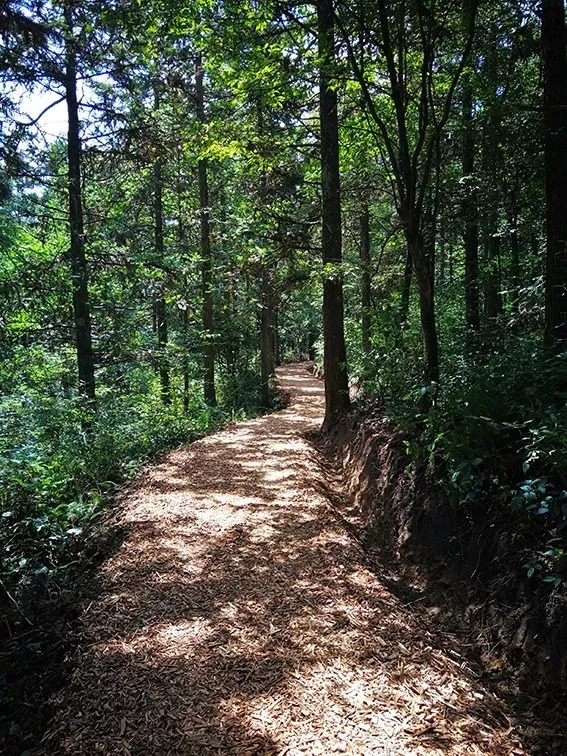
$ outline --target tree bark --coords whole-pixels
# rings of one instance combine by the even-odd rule
[[[188,306],[189,292],[188,277],[186,272],[183,276],[183,288],[184,306],[182,312],[182,362],[183,392],[183,407],[186,415],[189,409],[189,389],[190,387],[188,342],[189,340],[189,310]],[[186,236],[183,215],[183,187],[181,165],[181,152],[180,145],[178,145],[177,156],[177,187],[176,192],[177,196],[178,234],[178,241],[180,250],[185,250],[186,244]]]
[[[155,303],[155,316],[157,332],[158,352],[158,361],[162,400],[164,404],[170,404],[170,378],[167,360],[168,329],[166,304],[164,290],[165,283],[160,281],[160,294]],[[159,154],[154,161],[153,170],[154,210],[154,243],[157,260],[163,262],[165,251],[163,217],[163,159]],[[154,86],[154,98],[156,109],[159,105],[158,86],[157,82]]]
[[[260,306],[261,315],[260,320],[260,352],[261,374],[261,389],[262,405],[269,409],[272,405],[273,388],[272,384],[275,373],[275,343],[273,330],[274,320],[274,314],[273,310],[274,296],[272,277],[273,261],[269,259],[263,259],[261,279]],[[259,189],[259,204],[260,214],[264,213],[268,197],[268,179],[264,164],[262,167]],[[259,94],[256,100],[257,120],[257,128],[261,146],[261,157],[264,149],[264,124],[262,98]]]
[[[415,237],[410,238],[409,245],[417,282],[424,357],[424,381],[429,384],[439,382],[439,361],[438,342],[435,312],[434,272],[425,253],[423,238],[418,233]]]
[[[261,352],[261,368],[262,402],[263,406],[269,408],[272,403],[272,383],[275,372],[275,350],[273,328],[273,291],[270,273],[267,265],[264,265],[262,275],[261,316],[261,336],[260,340]]]
[[[170,391],[170,379],[167,361],[168,328],[167,321],[166,302],[164,297],[160,296],[156,301],[156,312],[158,345],[159,374],[160,378],[161,394],[163,403],[167,405],[171,402]]]
[[[488,227],[484,244],[485,274],[484,288],[485,314],[487,318],[493,319],[499,316],[502,312],[501,280],[500,269],[500,237],[497,230],[496,216],[492,215],[488,220]]]
[[[407,249],[405,257],[405,261],[400,304],[400,322],[403,326],[407,322],[408,316],[411,291],[412,269],[412,258],[409,249]]]
[[[64,12],[67,29],[66,38],[66,58],[65,81],[66,101],[68,116],[68,136],[67,145],[71,275],[73,288],[73,306],[76,348],[78,368],[79,392],[93,403],[95,399],[95,374],[88,286],[88,272],[85,253],[84,236],[83,203],[81,189],[81,152],[77,90],[77,61],[76,44],[73,31],[73,16],[70,4],[66,4]]]
[[[440,261],[439,266],[439,272],[437,280],[437,290],[440,296],[443,294],[446,282],[446,265],[447,261],[446,256],[445,231],[444,232],[443,216],[440,217],[439,240],[439,257]]]
[[[545,292],[545,346],[552,351],[564,351],[567,344],[567,59],[566,55],[567,37],[565,23],[565,10],[563,0],[542,0],[542,25],[544,97],[546,200],[547,245],[546,252]]]
[[[214,329],[213,298],[212,286],[213,282],[212,260],[210,234],[210,204],[208,182],[208,162],[206,158],[199,158],[198,166],[200,209],[202,295],[203,302],[202,309],[203,343],[204,373],[204,397],[206,404],[213,407],[217,404],[215,385],[215,351],[213,339]],[[200,53],[197,58],[196,73],[196,89],[198,118],[202,125],[205,121],[204,94],[202,57]]]
[[[478,273],[479,269],[478,254],[479,247],[478,226],[478,204],[474,173],[475,167],[475,139],[473,117],[472,88],[469,79],[465,77],[463,85],[463,144],[462,167],[464,179],[464,195],[462,206],[464,225],[465,277],[465,317],[467,327],[477,330],[480,326],[479,289]]]
[[[509,212],[510,234],[510,245],[511,263],[510,267],[511,289],[511,310],[516,313],[519,311],[520,289],[520,281],[521,277],[520,264],[520,245],[518,225],[518,210],[515,192],[511,200],[511,207]]]
[[[435,308],[435,269],[434,260],[431,256],[431,239],[425,240],[422,233],[423,223],[423,215],[413,206],[408,208],[402,206],[400,214],[417,284],[424,360],[424,382],[428,384],[439,382],[439,352]]]
[[[365,206],[360,217],[360,248],[361,270],[361,306],[362,310],[361,331],[362,352],[365,357],[369,356],[371,349],[371,258],[370,235],[370,216],[368,206]]]
[[[343,285],[341,272],[337,269],[342,260],[341,211],[339,163],[338,98],[331,84],[335,61],[334,17],[333,0],[319,0],[317,5],[318,27],[318,44],[320,60],[320,84],[319,89],[321,142],[322,210],[322,245],[324,266],[331,268],[325,271],[323,298],[324,364],[326,407],[324,427],[328,428],[335,424],[340,416],[350,405],[349,398],[344,327]]]
[[[235,334],[234,325],[237,321],[236,294],[236,287],[234,273],[232,271],[230,284],[227,288],[225,295],[225,303],[227,315],[227,320],[231,323],[231,327],[227,329],[228,335],[226,346],[226,352],[227,372],[233,379],[236,374],[236,366],[238,358],[238,342],[232,339]]]
[[[278,300],[273,302],[273,329],[274,355],[275,365],[280,367],[281,363],[281,351],[280,347],[279,324],[279,317],[278,313],[279,307],[279,296]]]
[[[182,317],[183,356],[182,361],[183,389],[183,402],[184,412],[187,413],[189,408],[189,400],[190,396],[189,391],[190,387],[189,364],[189,356],[188,352],[189,344],[189,309],[186,301],[185,306],[183,310]],[[187,274],[184,277],[184,296],[187,297],[188,293],[188,283]]]

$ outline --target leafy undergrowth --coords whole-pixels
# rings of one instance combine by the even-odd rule
[[[196,400],[184,411],[181,405],[163,406],[159,399],[146,396],[102,399],[87,432],[81,426],[82,413],[74,401],[5,399],[1,405],[3,453],[0,464],[2,487],[0,530],[0,616],[2,620],[0,662],[0,711],[1,748],[20,755],[29,743],[37,743],[50,716],[48,697],[64,683],[64,660],[76,641],[75,627],[80,601],[93,592],[92,577],[97,566],[109,556],[125,535],[114,523],[112,503],[122,486],[162,452],[183,445],[232,422],[263,414],[253,394],[245,407],[236,411],[224,406],[210,408]],[[274,395],[273,409],[285,408],[290,398],[281,391]]]
[[[445,344],[440,385],[422,385],[415,361],[415,341],[418,333],[410,329],[399,342],[376,342],[367,361],[353,367],[366,394],[359,402],[362,408],[376,408],[376,415],[399,434],[409,468],[426,470],[428,485],[442,489],[455,511],[498,508],[510,516],[510,530],[517,522],[529,520],[533,532],[532,549],[521,569],[535,581],[546,581],[556,588],[563,579],[563,568],[567,549],[567,353],[551,357],[544,353],[539,335],[530,319],[536,316],[527,312],[510,321],[505,319],[474,334],[454,325],[443,334]]]
[[[0,569],[4,591],[11,596],[10,603],[25,612],[33,611],[36,593],[44,588],[55,573],[70,569],[81,555],[84,529],[93,525],[121,484],[136,474],[145,461],[157,453],[196,438],[224,424],[231,417],[225,410],[208,408],[196,402],[189,406],[187,413],[175,406],[163,407],[157,398],[128,396],[100,402],[99,410],[86,431],[81,424],[84,414],[74,401],[11,397],[3,401],[0,410],[2,430],[0,466],[0,542],[2,546]]]
[[[536,352],[525,356],[523,362],[513,364],[518,355],[494,354],[484,358],[475,353],[473,360],[474,368],[464,380],[447,384],[439,400],[422,419],[421,426],[403,440],[406,452],[413,465],[427,471],[428,480],[443,488],[455,510],[484,509],[503,512],[503,525],[513,529],[516,523],[529,523],[532,537],[528,557],[521,565],[527,576],[558,587],[564,578],[567,526],[567,354],[550,360]]]

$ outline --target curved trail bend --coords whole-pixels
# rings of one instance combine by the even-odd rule
[[[301,365],[289,365],[278,370],[279,383],[292,397],[288,409],[232,427],[172,453],[144,474],[126,497],[120,516],[128,535],[99,571],[96,597],[84,607],[80,622],[80,644],[71,681],[53,700],[56,713],[42,746],[44,754],[266,755],[319,754],[523,754],[503,704],[490,697],[456,654],[443,652],[419,611],[403,605],[365,565],[359,545],[341,528],[314,479],[316,463],[303,433],[321,424],[324,403],[322,384]]]

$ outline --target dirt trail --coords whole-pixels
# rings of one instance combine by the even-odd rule
[[[339,526],[314,479],[314,460],[304,432],[321,424],[323,408],[323,386],[301,365],[289,365],[279,370],[280,385],[293,396],[287,410],[237,425],[172,453],[145,474],[127,497],[121,516],[128,536],[100,570],[98,595],[82,610],[80,646],[72,681],[54,700],[57,712],[39,753],[92,754],[353,754],[524,754],[503,704],[492,698],[455,652],[444,652],[416,608],[404,606],[366,566],[359,545]]]

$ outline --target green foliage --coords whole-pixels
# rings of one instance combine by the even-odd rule
[[[96,518],[120,484],[137,473],[145,461],[158,452],[196,438],[222,425],[230,416],[221,408],[210,409],[199,399],[192,399],[186,413],[179,399],[166,408],[162,406],[157,387],[149,394],[106,395],[100,399],[98,410],[87,433],[80,427],[83,411],[77,399],[58,396],[50,398],[31,393],[4,397],[0,403],[0,515],[0,541],[3,547],[0,568],[4,582],[21,589],[34,580],[48,577],[53,570],[64,568],[73,559],[80,542],[82,528]]]
[[[59,74],[66,66],[59,43],[37,48],[14,35],[4,41],[10,65],[0,66],[2,115],[0,157],[0,423],[1,535],[7,549],[2,571],[15,584],[71,561],[80,529],[150,455],[207,432],[225,419],[254,414],[261,399],[259,369],[260,316],[269,298],[281,359],[323,358],[321,326],[322,280],[330,275],[343,282],[348,366],[353,387],[382,402],[384,416],[405,431],[407,456],[446,488],[455,506],[470,507],[494,501],[563,535],[566,520],[567,460],[567,364],[563,356],[549,361],[541,352],[542,310],[543,170],[540,138],[538,20],[531,6],[504,0],[479,6],[477,34],[461,80],[459,74],[466,37],[462,1],[430,6],[403,3],[336,5],[337,68],[330,74],[339,96],[340,152],[344,261],[322,268],[320,245],[320,165],[316,87],[319,67],[314,6],[271,3],[156,1],[73,6],[79,75],[85,81],[81,110],[84,231],[97,387],[97,411],[78,400],[69,249],[68,198],[65,135],[52,138],[41,125],[21,127],[30,117],[17,104],[39,93],[66,95]],[[441,381],[424,385],[419,301],[414,272],[406,265],[410,196],[421,213],[417,235],[435,245],[424,253],[435,279],[436,316],[441,350]],[[476,334],[465,329],[464,195],[477,200],[482,326]],[[202,403],[202,349],[212,341],[221,410],[211,410]],[[370,216],[370,306],[361,310],[360,218],[363,207]],[[22,1],[17,6],[58,33],[65,28],[59,3]],[[204,212],[211,225],[212,288],[203,292],[201,233]],[[469,129],[474,139],[474,166],[463,176],[463,136]],[[163,243],[156,243],[156,170],[159,166]],[[213,298],[214,330],[202,331],[203,295]],[[206,160],[209,207],[201,207],[198,172]],[[198,113],[195,66],[203,65],[205,100]],[[158,344],[158,302],[164,311],[168,336]],[[362,351],[362,314],[370,321],[370,347]],[[470,124],[465,123],[463,81],[471,90]],[[170,396],[160,395],[159,370],[170,381]],[[388,62],[388,40],[396,42]]]
[[[567,411],[565,403],[567,354],[549,360],[544,356],[537,332],[522,329],[516,331],[488,330],[475,338],[457,331],[447,342],[441,388],[435,395],[433,403],[424,410],[420,402],[425,392],[433,390],[431,386],[421,387],[409,371],[405,374],[399,371],[397,361],[393,371],[388,372],[388,363],[384,363],[382,384],[390,387],[380,394],[385,406],[385,415],[406,431],[405,447],[412,464],[426,469],[430,480],[444,486],[455,507],[488,506],[498,502],[522,518],[534,518],[539,540],[557,538],[564,543],[567,520]],[[529,575],[540,574],[544,582],[556,587],[562,581],[554,572],[554,563],[562,553],[562,546],[546,553],[547,559],[527,571]],[[414,344],[413,358],[417,360],[418,346]]]

